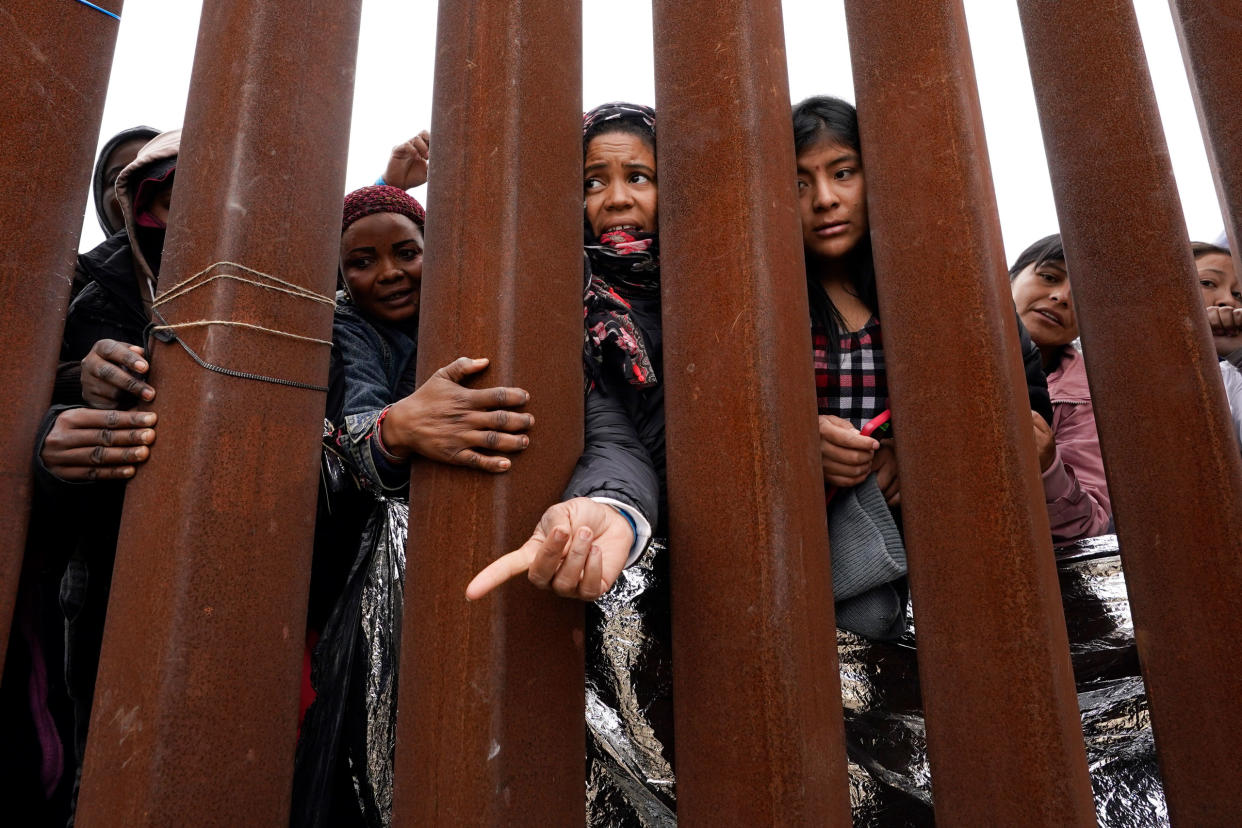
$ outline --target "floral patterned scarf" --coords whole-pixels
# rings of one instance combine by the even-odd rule
[[[584,246],[591,265],[591,274],[584,292],[584,360],[587,390],[599,383],[607,353],[620,359],[620,370],[629,383],[639,388],[653,387],[658,383],[643,332],[630,315],[631,305],[615,288],[634,295],[659,295],[659,263],[657,238],[652,234],[614,231],[601,237],[598,243]]]

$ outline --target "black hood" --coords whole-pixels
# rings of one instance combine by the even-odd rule
[[[105,236],[110,237],[124,227],[111,225],[104,209],[105,195],[105,176],[107,169],[107,161],[112,152],[122,143],[136,138],[148,141],[161,132],[149,126],[136,126],[117,133],[104,144],[97,158],[92,179],[92,193],[98,219]]]

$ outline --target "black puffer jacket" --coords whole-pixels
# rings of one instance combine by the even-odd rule
[[[635,387],[622,376],[619,364],[606,359],[600,375],[587,395],[585,406],[585,448],[564,494],[565,499],[582,496],[612,498],[634,506],[648,519],[656,536],[666,536],[665,447],[664,389],[661,384],[646,388]],[[645,335],[648,353],[657,378],[663,375],[662,352],[661,305],[658,290],[635,288],[619,282],[609,283],[631,306],[631,317]]]
[[[1015,319],[1018,329],[1031,410],[1036,411],[1051,426],[1053,419],[1053,412],[1045,374],[1042,367],[1042,360],[1038,348],[1030,338],[1028,333],[1015,310]]]

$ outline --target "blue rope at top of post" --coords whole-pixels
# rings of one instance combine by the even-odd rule
[[[104,14],[118,21],[121,19],[119,15],[86,0],[78,0],[76,1]]]

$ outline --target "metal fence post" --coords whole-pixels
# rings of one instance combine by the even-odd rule
[[[1234,734],[1242,729],[1242,664],[1235,655],[1242,628],[1237,597],[1242,588],[1242,459],[1227,423],[1227,405],[1204,317],[1203,307],[1135,15],[1131,4],[1097,0],[1066,4],[1042,0],[1021,0],[1019,5],[1092,392],[1158,754],[1171,819],[1189,825],[1230,825],[1242,798]],[[1196,79],[1203,88],[1230,80],[1215,67]]]
[[[1231,0],[1170,0],[1170,4],[1217,187],[1225,218],[1225,225],[1235,257],[1242,241],[1242,127],[1242,7]]]
[[[1072,672],[1024,381],[964,12],[959,1],[931,4],[910,0],[877,4],[847,0],[846,7],[857,96],[883,329],[902,485],[902,497],[937,820],[949,824],[1095,825],[1095,819]]]
[[[654,11],[664,347],[679,820],[686,825],[849,825],[850,815],[822,477],[819,466],[810,325],[798,212],[781,8],[776,0],[743,0],[727,3],[656,0]]]
[[[153,350],[151,382],[158,390],[159,438],[146,467],[128,484],[78,814],[79,825],[285,824],[288,820],[324,393],[205,371],[177,344],[156,343]],[[329,348],[277,332],[326,341],[330,334],[360,4],[357,0],[307,5],[295,0],[209,0],[204,4],[161,278],[161,294],[217,263],[232,263],[207,271],[161,310],[170,324],[207,320],[212,324],[176,331],[205,361],[225,368],[322,387],[327,382]],[[288,284],[274,291],[267,273]],[[206,278],[228,273],[246,280]]]
[[[106,13],[78,4],[51,5],[41,0],[13,0],[0,9],[0,25],[6,32],[6,46],[0,50],[1,107],[0,144],[7,149],[0,170],[0,209],[6,229],[5,253],[0,265],[0,292],[6,357],[0,370],[7,388],[21,389],[10,409],[11,420],[0,439],[0,475],[6,494],[0,501],[0,673],[3,665],[25,543],[31,493],[31,465],[37,431],[50,399],[85,201],[119,22]],[[120,15],[122,0],[103,0],[98,4]]]
[[[545,508],[558,501],[581,451],[583,430],[582,339],[581,5],[577,0],[465,0],[440,5],[432,126],[435,144],[428,210],[427,247],[420,319],[418,373],[421,379],[458,356],[489,357],[492,363],[477,384],[520,386],[531,392],[531,445],[502,476],[421,461],[412,468],[408,569],[400,692],[394,821],[401,825],[582,825],[585,820],[583,606],[516,581],[473,605],[464,600],[464,589],[474,572],[527,539]]]

